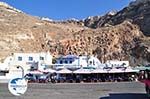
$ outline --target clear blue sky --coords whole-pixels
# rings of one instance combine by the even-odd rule
[[[61,20],[68,19],[72,18],[81,19],[85,18],[89,16],[102,15],[112,10],[119,10],[123,8],[128,5],[131,0],[0,0],[6,2],[16,8],[21,10],[26,13],[31,15],[43,17],[48,17],[55,20]]]

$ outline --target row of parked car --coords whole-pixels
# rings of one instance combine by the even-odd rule
[[[125,76],[121,77],[120,76],[116,77],[108,76],[96,77],[98,78],[87,76],[86,77],[80,76],[78,75],[74,77],[70,76],[62,76],[56,77],[56,74],[47,73],[45,74],[27,74],[25,77],[26,81],[27,79],[29,83],[47,83],[49,82],[54,83],[58,82],[56,83],[62,83],[66,82],[71,83],[76,82],[74,83],[87,82],[107,82],[120,81],[118,82],[123,81],[132,81],[134,80],[130,79],[132,77],[123,77]]]
[[[24,78],[30,83],[46,83],[50,82],[54,83],[54,75],[50,73],[46,73],[44,74],[26,74]]]

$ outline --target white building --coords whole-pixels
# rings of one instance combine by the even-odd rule
[[[0,63],[0,71],[8,71],[10,72],[5,75],[6,76],[8,77],[6,78],[18,77],[18,76],[20,77],[22,73],[21,74],[22,70],[19,68],[16,67],[21,66],[23,68],[24,72],[24,74],[32,69],[43,70],[45,69],[47,65],[52,65],[52,54],[51,56],[49,52],[42,52],[40,53],[13,53],[12,56],[8,56],[4,61],[3,63]]]
[[[86,57],[88,56],[80,56],[69,55],[61,57],[56,60],[55,68],[57,69],[68,68],[74,68],[89,67],[97,68],[102,65],[101,64],[101,63],[96,57],[92,56]]]
[[[81,67],[90,67],[97,68],[102,65],[101,64],[101,63],[98,58],[97,58],[93,56],[88,56],[90,57],[84,56],[79,56],[79,59],[74,61],[72,64],[78,64],[80,68]]]
[[[20,65],[20,66],[24,64],[25,65],[30,65],[32,67],[33,65],[33,68],[37,68],[39,70],[43,70],[45,67],[45,65],[51,65],[52,63],[52,57],[49,52],[45,53],[46,52],[42,52],[40,53],[14,53],[14,55],[12,57],[11,61],[11,65]]]
[[[108,60],[107,62],[106,60],[106,65],[109,67],[120,67],[120,66],[124,67],[128,67],[129,65],[129,61],[125,61],[113,60]]]

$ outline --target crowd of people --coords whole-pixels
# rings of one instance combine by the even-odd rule
[[[74,83],[89,82],[87,83],[94,82],[114,82],[129,81],[137,81],[138,79],[138,74],[132,74],[128,73],[130,74],[60,74],[58,75],[56,74],[51,77],[52,81],[52,82],[63,83],[67,82],[68,83],[73,83],[74,81]]]
[[[97,82],[114,82],[129,81],[137,81],[139,77],[142,77],[137,73],[112,73],[96,74],[64,74],[50,73],[47,73],[43,74],[28,74],[24,77],[30,82],[43,82],[47,83],[45,82],[58,83],[82,83],[86,82],[84,83]]]

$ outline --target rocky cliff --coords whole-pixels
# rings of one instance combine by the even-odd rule
[[[148,9],[150,9],[148,6],[149,3],[138,2],[139,3],[132,2],[129,6],[118,12],[110,12],[103,16],[90,17],[84,20],[77,20],[73,19],[65,21],[59,21],[61,22],[51,20],[46,18],[40,18],[31,16],[4,3],[0,3],[0,51],[1,49],[0,55],[0,59],[3,60],[7,56],[14,52],[33,52],[50,51],[55,58],[59,55],[73,54],[80,55],[94,55],[98,57],[102,61],[100,62],[104,62],[111,59],[111,60],[115,59],[122,60],[129,60],[132,65],[142,64],[146,64],[150,62],[150,41],[148,29],[149,23],[149,18]],[[150,0],[145,0],[147,2]]]
[[[71,38],[72,37],[72,33],[75,32],[82,30],[83,28],[76,25],[67,23],[67,24],[56,23],[47,21],[44,20],[44,21],[40,18],[31,16],[26,14],[21,11],[14,8],[5,3],[1,2],[3,3],[0,3],[0,50],[1,50],[0,54],[1,58],[4,58],[14,52],[37,52],[42,51],[49,50],[47,46],[51,41],[58,41],[67,37]]]
[[[123,23],[113,26],[98,28],[100,29],[88,29],[82,30],[73,34],[73,38],[71,39],[64,39],[59,43],[61,46],[60,50],[60,54],[68,54],[87,55],[94,55],[98,57],[101,61],[101,62],[105,62],[108,60],[130,60],[130,62],[132,65],[148,63],[150,58],[149,59],[150,54],[148,49],[150,49],[149,44],[149,39],[143,35],[143,34],[138,26],[133,24],[129,21],[124,21]]]
[[[135,24],[137,24],[140,28],[140,29],[145,35],[150,36],[150,27],[149,29],[150,25],[150,0],[137,0],[132,2],[129,4],[130,5],[126,7],[120,11],[116,12],[116,11],[112,13],[113,12],[106,14],[107,15],[97,17],[97,16],[85,19],[83,22],[85,25],[86,26],[93,28],[98,28],[111,25],[116,25],[121,23],[125,20],[128,20]]]

